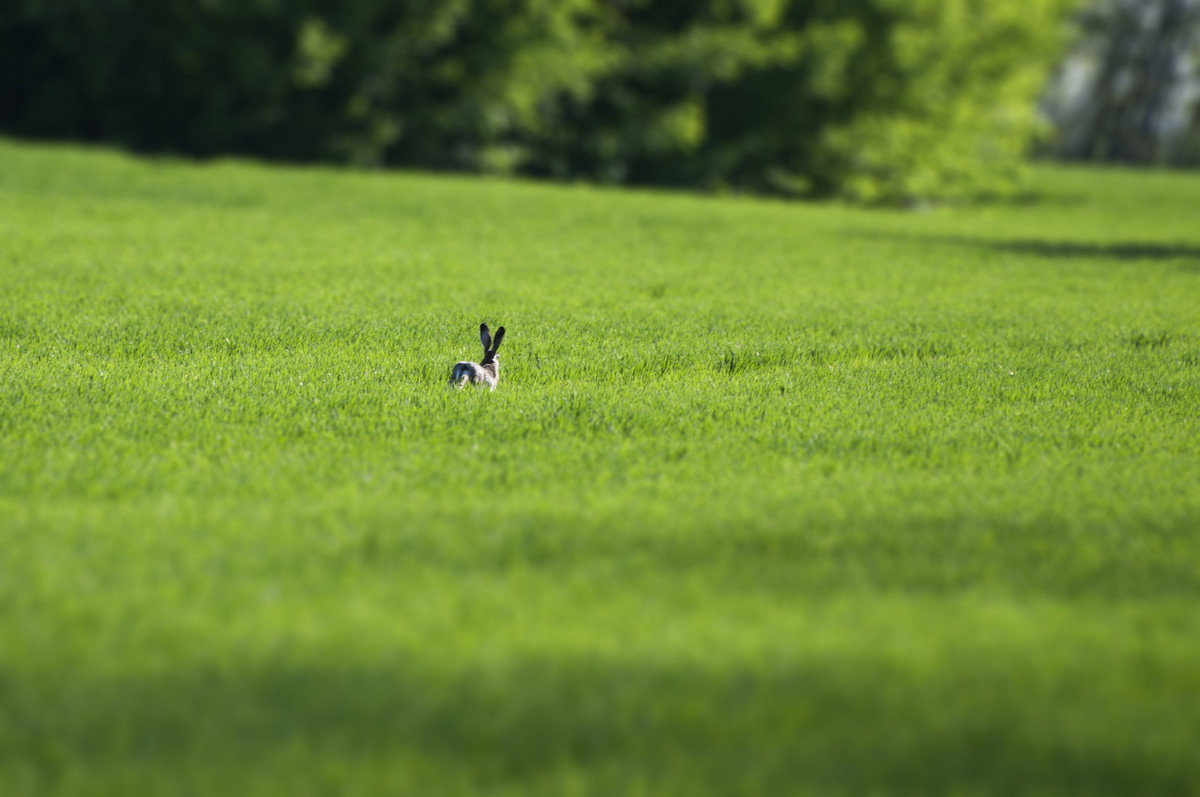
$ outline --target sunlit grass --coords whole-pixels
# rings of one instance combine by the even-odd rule
[[[1039,169],[1028,203],[918,214],[460,179],[137,161],[110,154],[0,143],[0,793],[561,793],[1184,792],[1200,784],[1200,609],[1200,226],[1200,180],[1164,174]],[[507,326],[496,392],[447,388],[450,365],[479,353],[478,322]]]

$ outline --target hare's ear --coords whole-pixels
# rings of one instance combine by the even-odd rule
[[[494,353],[499,347],[505,334],[505,327],[501,327],[497,329],[493,344],[490,350]]]
[[[489,329],[486,323],[481,323],[480,328],[480,337],[482,345],[485,351],[490,350],[492,340]]]

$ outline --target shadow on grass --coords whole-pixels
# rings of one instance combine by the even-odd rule
[[[1200,760],[1190,756],[1188,719],[1161,693],[1171,685],[1123,684],[1120,676],[1073,673],[1070,666],[976,653],[917,671],[879,658],[811,653],[801,662],[723,665],[602,660],[579,657],[514,657],[485,665],[447,661],[421,667],[405,661],[373,668],[331,665],[228,666],[132,679],[40,679],[38,697],[13,701],[13,679],[0,689],[10,725],[23,732],[0,737],[0,767],[42,793],[87,784],[78,794],[171,783],[179,793],[213,793],[212,788],[297,793],[377,793],[384,784],[406,785],[426,794],[476,791],[555,794],[575,783],[574,793],[625,793],[647,785],[653,793],[1073,793],[1183,793],[1200,778]]]
[[[999,251],[1045,258],[1091,258],[1135,261],[1154,260],[1200,260],[1200,245],[1167,243],[1129,242],[1102,243],[1040,240],[998,240],[946,238],[945,242],[975,246]],[[1198,261],[1192,268],[1200,266]]]
[[[940,245],[981,249],[1024,256],[1051,259],[1105,259],[1134,262],[1147,261],[1186,261],[1179,264],[1185,271],[1200,271],[1200,244],[1169,242],[1121,241],[1109,242],[1036,239],[998,239],[964,236],[926,236],[911,234],[855,231],[847,235],[856,239],[873,238],[923,246]]]

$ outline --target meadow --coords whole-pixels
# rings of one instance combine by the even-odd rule
[[[1021,201],[905,212],[453,177],[135,159],[112,152],[0,142],[0,795],[255,794],[1200,794],[1200,176],[1038,166]],[[447,387],[452,363],[480,356],[479,322],[508,328],[495,392]]]

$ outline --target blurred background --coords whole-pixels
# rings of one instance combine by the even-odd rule
[[[903,203],[1012,195],[1029,157],[1180,167],[1200,166],[1200,0],[8,0],[0,8],[0,134],[34,139],[100,142],[142,152],[203,157],[233,155],[283,161],[527,175],[545,178]]]

